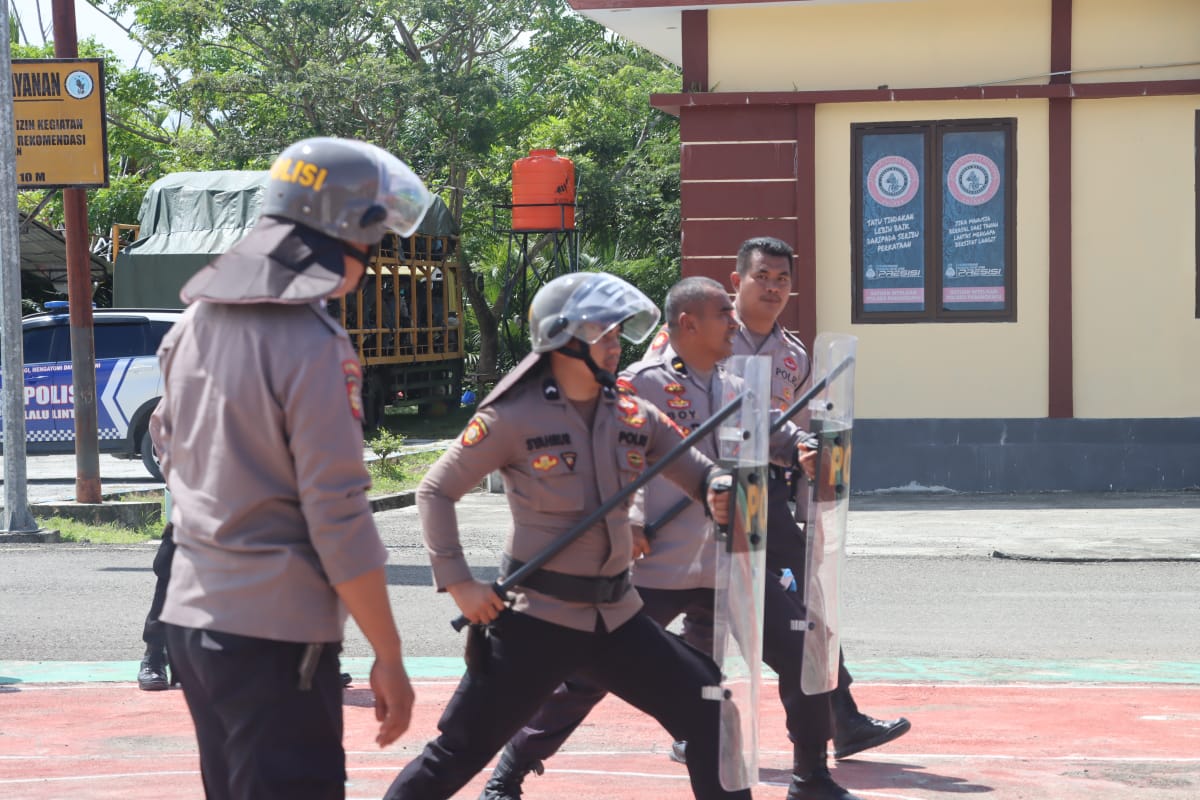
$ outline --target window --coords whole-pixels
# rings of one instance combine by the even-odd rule
[[[147,351],[146,334],[147,325],[141,322],[97,323],[94,328],[94,351],[96,360],[115,358],[136,357],[153,355],[153,351]]]
[[[853,322],[864,323],[1015,321],[1015,119],[856,124],[852,128]]]
[[[25,327],[23,334],[23,359],[25,364],[50,363],[71,360],[69,341],[69,331],[66,325],[43,325],[35,327]]]

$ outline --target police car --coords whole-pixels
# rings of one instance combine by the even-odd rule
[[[140,458],[153,477],[162,480],[148,431],[149,418],[162,394],[162,378],[156,353],[162,338],[182,314],[183,310],[93,309],[99,450],[121,458]],[[65,301],[46,302],[47,312],[23,317],[25,422],[28,454],[75,453],[74,412],[69,316]]]

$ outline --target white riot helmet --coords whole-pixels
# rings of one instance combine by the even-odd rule
[[[559,349],[575,338],[589,345],[595,343],[615,327],[621,326],[621,336],[635,343],[643,341],[656,327],[661,314],[653,302],[638,289],[620,278],[607,273],[577,272],[560,276],[547,283],[536,293],[529,310],[529,326],[533,352],[544,353]]]
[[[337,239],[368,245],[376,245],[389,229],[403,237],[413,234],[434,199],[420,180],[404,162],[377,146],[359,141],[327,137],[304,139],[286,148],[271,165],[260,213],[294,221]]]

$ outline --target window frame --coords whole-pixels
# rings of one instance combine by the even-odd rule
[[[993,322],[1017,322],[1016,199],[1016,144],[1017,118],[966,118],[897,122],[851,123],[851,255],[852,323],[859,324]],[[943,309],[944,256],[943,239],[945,234],[944,211],[945,175],[942,162],[944,137],[948,134],[995,131],[1004,134],[1004,152],[1001,181],[1003,191],[1004,229],[1001,236],[1004,252],[1004,309]],[[923,182],[924,247],[923,270],[924,306],[923,310],[883,311],[865,311],[863,302],[864,260],[863,141],[868,135],[921,134],[924,138],[922,149],[924,167],[918,179]],[[1200,286],[1198,282],[1198,312],[1200,308]]]

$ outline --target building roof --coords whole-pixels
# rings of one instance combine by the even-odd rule
[[[42,275],[56,283],[66,282],[66,244],[64,234],[51,228],[35,219],[28,218],[24,213],[19,216],[20,245],[20,267],[23,272],[30,272]],[[104,280],[111,272],[111,264],[106,258],[93,254],[90,257],[90,269],[94,280]]]

